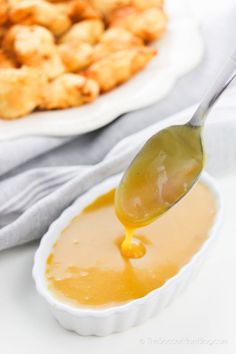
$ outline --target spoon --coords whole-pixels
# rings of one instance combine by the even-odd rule
[[[171,126],[162,130],[150,138],[136,156],[126,171],[117,189],[115,199],[115,208],[118,217],[126,229],[133,230],[146,225],[150,223],[178,202],[193,186],[197,181],[203,169],[205,161],[202,138],[202,128],[209,112],[217,100],[232,81],[236,75],[236,50],[226,63],[221,73],[209,91],[208,91],[192,117],[186,124],[182,125]]]

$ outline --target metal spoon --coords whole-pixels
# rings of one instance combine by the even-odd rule
[[[192,187],[198,179],[204,166],[204,155],[202,139],[202,128],[209,112],[217,100],[232,81],[236,75],[236,50],[226,63],[222,71],[211,88],[206,94],[193,116],[186,124],[182,125],[172,126],[162,130],[149,139],[134,159],[126,171],[116,191],[115,203],[116,213],[123,224],[127,227],[132,229],[147,225],[181,199]]]

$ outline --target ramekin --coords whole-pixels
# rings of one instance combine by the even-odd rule
[[[209,237],[204,243],[201,248],[192,258],[178,273],[167,281],[164,285],[157,289],[152,291],[142,298],[136,299],[119,306],[103,309],[89,309],[74,307],[59,300],[48,290],[48,286],[45,274],[46,261],[50,253],[55,242],[60,235],[61,231],[68,225],[72,218],[81,212],[86,206],[92,202],[99,196],[107,192],[117,186],[122,175],[116,175],[105,180],[78,198],[72,206],[65,210],[62,214],[50,227],[48,231],[42,239],[39,247],[35,255],[33,270],[33,277],[35,281],[38,292],[46,301],[49,306],[51,311],[60,324],[66,329],[74,331],[81,335],[88,335],[105,336],[115,332],[119,332],[124,331],[133,326],[140,324],[158,313],[178,296],[181,291],[187,286],[198,271],[203,261],[207,258],[208,252],[216,238],[218,229],[222,218],[222,199],[215,181],[208,174],[203,173],[200,179],[210,190],[214,196],[216,201],[217,211],[213,225],[209,233]]]

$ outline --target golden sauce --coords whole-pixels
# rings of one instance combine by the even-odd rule
[[[216,209],[214,198],[208,188],[201,183],[197,183],[186,197],[181,200],[178,204],[151,224],[136,231],[135,242],[141,243],[145,250],[143,257],[138,259],[124,257],[120,249],[124,236],[123,227],[116,216],[114,208],[114,190],[100,197],[74,218],[60,236],[47,260],[46,273],[49,288],[61,301],[77,306],[100,308],[118,305],[143,296],[159,287],[176,274],[191,258],[199,249],[208,236],[208,232],[212,225]]]
[[[149,224],[173,205],[190,189],[203,168],[204,159],[201,138],[201,128],[185,125],[183,126],[175,126],[169,127],[161,131],[148,140],[147,142],[133,161],[124,175],[116,192],[115,203],[116,212],[125,229],[126,237],[122,247],[122,253],[128,257],[137,257],[142,256],[142,249],[138,253],[137,246],[132,244],[132,235],[135,231],[135,229]]]

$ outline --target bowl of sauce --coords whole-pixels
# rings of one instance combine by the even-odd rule
[[[110,177],[84,194],[53,223],[43,238],[35,256],[33,274],[37,289],[51,307],[51,311],[62,326],[83,335],[107,335],[111,333],[123,331],[142,322],[148,318],[156,314],[172,300],[189,282],[192,275],[196,273],[216,237],[222,211],[220,196],[214,180],[204,172],[199,181],[186,196],[182,199],[172,208],[151,224],[130,231],[130,239],[127,225],[122,224],[116,214],[114,204],[116,189],[121,179],[121,175]],[[127,232],[125,237],[124,226]]]

